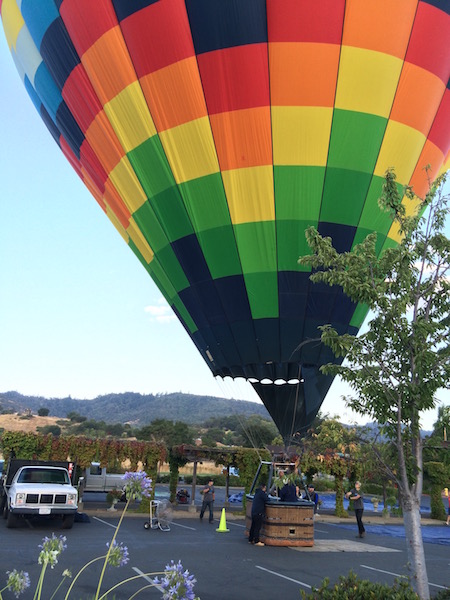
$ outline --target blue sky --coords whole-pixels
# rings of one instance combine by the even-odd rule
[[[0,393],[12,390],[22,393],[50,397],[92,398],[105,393],[132,391],[143,393],[183,392],[259,401],[251,386],[242,381],[216,380],[151,280],[74,172],[51,137],[32,104],[16,71],[2,31],[0,37],[0,200],[2,231],[0,238]],[[348,410],[339,397],[348,390],[336,380],[321,409],[346,421],[366,422]],[[427,411],[422,424],[429,429],[435,420],[437,411]],[[450,393],[446,391],[438,396],[450,405]]]

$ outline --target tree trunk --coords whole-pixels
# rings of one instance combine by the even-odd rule
[[[343,501],[343,477],[335,475],[335,490],[336,494],[335,507],[335,515],[341,517],[348,517],[348,513],[344,510]]]
[[[407,498],[403,498],[403,514],[407,549],[408,561],[411,571],[411,583],[416,592],[422,600],[429,600],[430,596],[427,572],[425,558],[421,528],[420,505],[416,499]]]

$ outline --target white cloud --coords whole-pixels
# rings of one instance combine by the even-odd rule
[[[150,320],[155,321],[161,323],[165,323],[175,321],[176,317],[174,313],[170,307],[165,300],[162,298],[158,300],[158,305],[150,305],[145,307],[144,311],[150,315]]]

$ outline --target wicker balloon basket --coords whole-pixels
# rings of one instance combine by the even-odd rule
[[[314,544],[314,512],[312,504],[274,502],[266,504],[265,515],[260,535],[260,541],[269,546],[293,546],[312,547]],[[246,535],[249,535],[251,523],[251,517],[252,499],[247,496],[246,513]]]

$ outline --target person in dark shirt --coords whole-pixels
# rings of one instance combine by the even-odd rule
[[[286,502],[296,502],[298,498],[297,493],[297,488],[294,483],[288,482],[283,487],[280,491],[279,497],[281,501]]]
[[[264,546],[264,543],[260,541],[259,537],[265,512],[265,506],[269,498],[266,492],[266,485],[262,483],[256,491],[253,499],[251,515],[252,521],[249,536],[249,543],[259,546]]]
[[[316,514],[318,510],[319,497],[317,492],[315,492],[315,488],[313,484],[309,484],[307,488],[307,494],[305,494],[305,499],[309,500],[313,502],[314,502],[314,514]]]
[[[202,519],[206,509],[209,509],[209,523],[213,523],[213,510],[215,495],[215,491],[213,481],[211,478],[208,483],[204,488],[201,493],[203,494],[203,500],[201,509],[200,514],[200,520]]]
[[[363,524],[362,519],[364,508],[363,496],[361,490],[361,483],[356,480],[354,489],[347,493],[348,498],[353,501],[354,510],[359,532],[357,537],[361,538],[365,537],[365,529]]]

